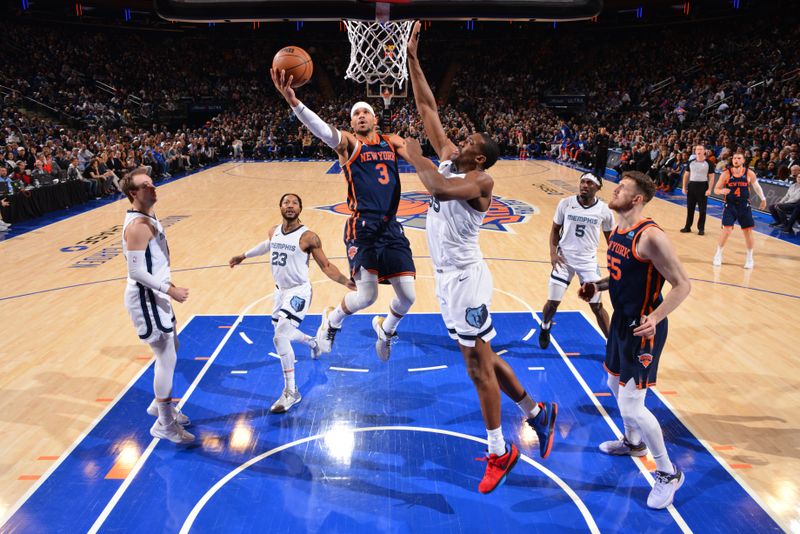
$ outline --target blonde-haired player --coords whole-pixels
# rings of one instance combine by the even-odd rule
[[[154,212],[154,206],[157,201],[156,189],[144,168],[133,170],[122,182],[122,190],[132,204],[132,209],[127,211],[122,232],[122,244],[127,263],[128,276],[124,299],[126,308],[132,320],[141,341],[150,345],[155,355],[154,376],[154,387],[155,399],[147,411],[158,418],[149,431],[153,437],[166,439],[180,444],[191,443],[195,437],[183,428],[190,420],[172,404],[172,388],[174,371],[177,359],[178,339],[175,330],[175,320],[170,299],[183,303],[188,297],[189,289],[174,286],[171,281],[169,249],[163,227]]]

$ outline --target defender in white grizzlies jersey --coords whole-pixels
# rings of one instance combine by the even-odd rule
[[[519,451],[513,443],[506,443],[501,428],[501,389],[516,402],[539,438],[540,452],[544,459],[551,451],[557,408],[555,403],[535,403],[520,384],[511,367],[494,352],[489,341],[496,335],[489,310],[493,290],[491,273],[483,259],[478,243],[479,230],[485,214],[492,202],[493,179],[486,171],[495,163],[499,154],[499,146],[486,134],[471,134],[459,149],[447,138],[437,113],[437,105],[417,58],[417,47],[420,25],[417,21],[408,48],[408,64],[417,108],[422,118],[426,134],[442,163],[438,168],[422,154],[421,146],[416,139],[406,139],[408,160],[416,169],[420,178],[432,197],[426,223],[427,238],[435,272],[436,290],[444,321],[450,336],[457,341],[478,394],[489,442],[486,471],[478,488],[481,493],[490,493],[504,480],[519,458]]]
[[[272,317],[274,332],[274,344],[281,361],[285,384],[281,396],[270,408],[271,413],[283,413],[302,400],[296,385],[294,368],[295,356],[291,342],[302,342],[310,347],[313,360],[319,357],[320,349],[315,338],[304,334],[298,329],[308,310],[312,299],[312,290],[308,270],[309,259],[313,256],[323,273],[331,279],[351,289],[355,289],[354,283],[342,274],[336,266],[330,263],[325,254],[318,236],[301,224],[299,217],[302,210],[302,200],[297,194],[287,193],[280,198],[279,205],[283,220],[281,225],[273,226],[269,232],[269,239],[257,245],[243,254],[231,258],[229,262],[231,269],[245,259],[269,254],[273,278],[276,285]]]
[[[550,254],[552,266],[548,289],[548,299],[543,309],[539,340],[540,348],[547,348],[550,343],[550,332],[554,315],[573,277],[577,274],[580,284],[595,282],[601,278],[597,259],[597,252],[601,230],[605,236],[607,244],[614,225],[613,214],[606,203],[595,196],[602,185],[602,179],[588,172],[580,176],[579,194],[560,201],[556,210],[550,235]],[[604,335],[608,337],[609,317],[602,305],[600,292],[597,292],[590,301],[590,306]]]
[[[162,225],[155,216],[153,208],[157,200],[156,189],[144,169],[137,169],[122,180],[122,189],[132,204],[132,209],[127,212],[122,233],[122,247],[127,261],[128,277],[124,299],[125,305],[141,341],[150,345],[156,357],[154,369],[154,387],[155,399],[147,409],[149,414],[158,418],[150,430],[152,436],[182,444],[194,441],[194,436],[183,428],[190,420],[172,404],[172,381],[177,358],[178,341],[170,298],[183,303],[188,297],[188,289],[176,287],[171,282],[169,249]]]

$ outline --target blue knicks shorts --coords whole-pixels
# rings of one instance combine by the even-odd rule
[[[738,222],[741,228],[745,229],[754,227],[754,220],[752,214],[752,209],[750,203],[732,203],[726,202],[724,205],[722,217],[722,226],[727,227],[732,227],[736,221]]]
[[[344,241],[352,278],[362,268],[378,276],[379,282],[389,284],[389,279],[400,276],[415,276],[416,272],[409,241],[404,234],[401,224],[395,218],[388,220],[359,218],[354,220],[350,219],[345,226]]]
[[[634,330],[638,325],[640,321],[636,318],[623,317],[615,312],[612,317],[606,351],[604,366],[607,372],[619,377],[620,385],[624,386],[632,377],[638,389],[644,389],[656,385],[658,364],[666,341],[668,330],[667,318],[657,324],[655,336],[648,339],[632,335]]]

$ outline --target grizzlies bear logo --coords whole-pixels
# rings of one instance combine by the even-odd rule
[[[297,296],[293,296],[290,301],[291,306],[295,312],[300,312],[304,308],[306,301],[302,298]]]
[[[488,318],[489,313],[485,303],[479,307],[475,308],[466,308],[465,318],[466,322],[471,326],[475,328],[479,328],[485,323]]]

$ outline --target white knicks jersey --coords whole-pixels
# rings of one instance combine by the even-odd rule
[[[151,274],[161,283],[169,284],[171,280],[169,252],[169,249],[163,227],[157,218],[135,210],[128,210],[126,214],[122,231],[122,243],[123,253],[127,259],[127,243],[125,237],[125,232],[130,223],[139,218],[145,218],[155,230],[155,234],[148,242],[145,252],[145,256],[147,271]],[[127,282],[129,286],[136,286],[137,282],[128,277]]]
[[[308,229],[303,225],[285,234],[282,230],[282,225],[277,225],[270,242],[270,260],[274,282],[282,290],[309,283],[308,266],[310,255],[302,250],[299,243],[301,237]]]
[[[560,200],[554,217],[553,222],[562,226],[562,233],[559,242],[559,249],[570,264],[574,266],[589,263],[596,263],[597,251],[600,241],[601,231],[611,231],[615,224],[613,214],[606,203],[596,197],[595,203],[588,207],[581,205],[576,195]]]
[[[427,213],[426,228],[427,240],[434,268],[462,268],[480,261],[483,259],[478,242],[479,232],[485,213],[476,210],[463,200],[450,200],[444,201],[433,198]],[[446,179],[464,179],[465,175],[452,172],[452,161],[446,160],[439,165],[439,171]]]

